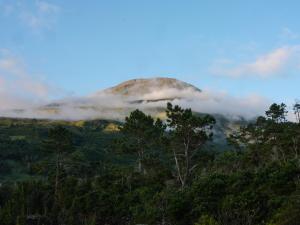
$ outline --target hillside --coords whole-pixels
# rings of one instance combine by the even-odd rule
[[[102,160],[114,161],[117,157],[105,151],[111,143],[113,139],[117,137],[119,123],[115,121],[94,120],[88,121],[67,121],[24,119],[0,118],[0,183],[4,181],[18,181],[36,177],[39,173],[39,166],[49,159],[43,151],[43,142],[47,136],[50,129],[57,126],[63,126],[69,129],[73,134],[73,142],[77,151],[73,154],[79,154],[83,159]]]
[[[194,112],[200,115],[204,113],[193,107],[196,102],[201,104],[202,92],[199,88],[185,82],[171,78],[159,78],[141,79],[135,79],[127,81],[110,88],[99,91],[89,96],[78,98],[72,98],[59,100],[39,107],[10,113],[6,116],[25,118],[31,118],[51,120],[70,121],[75,125],[79,121],[91,121],[95,120],[118,121],[122,122],[129,113],[135,109],[139,109],[156,118],[165,119],[166,117],[165,111],[167,102],[172,102],[179,105],[183,105],[193,108]],[[237,117],[233,118],[227,115],[226,116],[219,113],[214,113],[217,123],[214,130],[215,137],[214,142],[221,149],[226,149],[226,139],[229,134],[235,131],[240,125],[248,123],[241,117]]]
[[[79,119],[114,119],[121,120],[133,110],[137,108],[145,111],[154,116],[159,116],[164,110],[167,101],[172,101],[176,100],[183,101],[187,101],[202,93],[200,89],[188,83],[171,78],[160,78],[138,79],[129,80],[110,88],[99,91],[89,96],[73,99],[63,99],[59,101],[51,103],[38,109],[39,113],[44,113],[47,118],[47,113],[49,113],[50,118],[68,118],[76,120],[75,116],[70,115],[70,111],[79,113],[80,115]]]
[[[141,101],[150,101],[169,100],[173,100],[177,98],[180,99],[185,97],[182,94],[183,91],[190,90],[196,92],[201,92],[201,90],[192,85],[182,81],[172,78],[165,78],[157,77],[159,78],[143,79],[135,79],[127,81],[108,89],[104,90],[105,93],[116,95],[120,95],[128,97],[138,97],[139,95]],[[157,96],[153,95],[153,97],[148,99],[144,97],[146,97],[156,92],[165,92],[161,96]],[[172,90],[177,93],[167,92]],[[102,92],[97,93],[101,94]]]
[[[74,98],[59,99],[44,105],[35,106],[31,108],[21,109],[1,112],[0,116],[11,117],[36,118],[47,119],[81,120],[100,119],[108,119],[121,120],[133,110],[137,108],[145,111],[154,116],[162,114],[160,113],[164,110],[167,101],[179,101],[178,103],[188,101],[202,94],[200,89],[188,83],[171,78],[159,78],[137,79],[129,80],[110,88],[102,90],[90,95]]]
[[[229,146],[220,139],[220,127],[229,127],[238,130],[239,125],[227,120],[223,117],[216,115],[217,122],[209,115],[192,113],[189,109],[183,109],[169,104],[168,109],[171,114],[167,114],[169,121],[166,125],[136,109],[123,123],[105,120],[73,121],[0,118],[0,221],[5,225],[23,224],[28,225],[44,224],[49,225],[63,224],[78,225],[160,224],[185,225],[259,225],[297,225],[299,220],[299,173],[299,141],[300,128],[299,123],[288,122],[285,118],[283,110],[279,109],[282,122],[274,117],[278,113],[276,104],[271,107],[267,117],[261,117],[238,132]]]

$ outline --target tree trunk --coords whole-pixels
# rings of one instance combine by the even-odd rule
[[[189,141],[188,139],[187,144],[184,140],[185,152],[185,164],[186,168],[184,169],[186,169],[184,177],[184,184],[186,184],[190,175],[190,162],[189,147]]]
[[[177,175],[179,180],[181,184],[181,188],[183,188],[185,185],[184,179],[182,177],[181,171],[177,156],[175,151],[173,148],[173,152],[175,163],[176,168],[177,172]]]
[[[56,168],[55,183],[55,191],[54,195],[55,197],[55,202],[59,201],[58,200],[58,192],[59,184],[60,168],[60,156],[61,155],[57,154],[56,163]]]
[[[142,162],[140,157],[138,160],[138,169],[139,173],[142,173]]]

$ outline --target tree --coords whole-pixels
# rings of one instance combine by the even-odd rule
[[[183,109],[177,105],[174,106],[170,103],[168,103],[166,112],[167,116],[167,124],[169,128],[170,139],[171,149],[174,158],[177,176],[182,188],[184,188],[189,181],[192,171],[196,168],[197,164],[192,160],[198,151],[212,136],[212,128],[215,123],[215,119],[209,115],[202,116],[202,117],[194,115],[190,109]]]
[[[44,150],[54,155],[54,159],[55,161],[54,165],[55,169],[55,176],[54,174],[55,180],[54,193],[55,201],[56,203],[59,199],[59,189],[60,183],[61,173],[63,169],[66,156],[68,153],[72,152],[73,148],[72,137],[71,132],[69,131],[65,128],[61,126],[57,126],[49,130],[48,138],[44,141]]]
[[[138,171],[141,173],[145,173],[144,162],[147,156],[151,153],[151,149],[153,149],[155,145],[158,145],[163,134],[165,129],[165,127],[160,119],[155,120],[149,115],[145,115],[142,111],[138,110],[131,112],[130,116],[125,118],[125,122],[123,126],[120,130],[123,135],[122,144],[123,150],[128,152],[133,153],[137,156],[138,166]]]
[[[217,221],[212,217],[208,215],[202,215],[198,221],[195,225],[218,225]]]
[[[287,111],[285,110],[286,106],[285,104],[279,104],[273,103],[270,107],[266,114],[267,117],[258,117],[255,123],[250,123],[244,127],[236,134],[231,136],[231,142],[242,148],[247,149],[247,162],[258,167],[274,162],[285,163],[291,159],[299,159],[300,139],[300,128],[298,124],[286,120],[286,115]]]
[[[266,111],[266,116],[271,120],[276,123],[285,122],[286,120],[286,114],[289,112],[286,109],[286,105],[283,103],[279,104],[273,103],[270,107],[268,111]]]
[[[293,107],[294,113],[296,117],[296,120],[299,124],[300,122],[300,101],[298,100],[297,100]]]

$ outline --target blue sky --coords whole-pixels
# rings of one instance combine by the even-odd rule
[[[113,0],[109,1],[99,0],[82,1],[66,0],[0,0],[0,94],[7,96],[12,89],[18,89],[21,95],[48,97],[54,95],[86,95],[129,79],[147,77],[172,77],[189,82],[200,88],[226,92],[230,95],[240,97],[250,95],[262,96],[271,100],[290,102],[300,97],[299,87],[300,81],[300,20],[299,15],[300,1],[296,0],[281,1],[277,0],[225,0],[194,0],[181,1],[177,0]]]

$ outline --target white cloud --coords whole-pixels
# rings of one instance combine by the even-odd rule
[[[11,17],[17,18],[21,23],[29,28],[34,31],[40,31],[43,29],[51,29],[55,24],[62,9],[57,5],[45,1],[37,0],[31,0],[29,1],[9,1],[6,3],[0,3],[0,13],[8,18]]]
[[[236,118],[242,116],[248,119],[252,118],[259,115],[264,114],[264,110],[266,110],[271,101],[261,96],[256,94],[252,94],[247,96],[241,97],[236,97],[229,94],[227,92],[207,89],[199,93],[191,89],[180,91],[174,89],[173,92],[177,95],[184,96],[184,99],[178,99],[174,100],[174,103],[186,108],[191,108],[195,111],[204,113],[215,114],[220,114],[232,118]],[[161,106],[159,107],[165,107],[166,102],[162,102],[158,103],[152,103],[147,105],[156,104]],[[166,89],[165,93],[165,97],[170,96],[171,91]],[[156,90],[160,93],[160,97],[163,98],[162,96],[163,90]]]
[[[270,104],[270,101],[258,95],[251,95],[244,97],[235,97],[230,95],[225,92],[221,92],[212,90],[205,90],[201,92],[196,91],[190,88],[180,90],[173,88],[166,88],[162,89],[154,89],[149,93],[142,95],[137,94],[129,96],[115,95],[104,91],[87,97],[73,98],[63,99],[55,102],[60,107],[39,108],[39,106],[28,108],[22,113],[16,113],[12,111],[6,111],[6,114],[0,111],[1,115],[21,117],[76,120],[85,119],[108,119],[123,120],[129,113],[137,108],[149,114],[156,115],[161,112],[166,107],[166,103],[170,100],[152,101],[134,101],[144,99],[148,100],[161,99],[169,99],[178,96],[182,97],[174,99],[172,104],[177,104],[185,108],[191,108],[197,112],[223,115],[231,119],[236,119],[242,117],[249,119],[259,115],[263,115],[265,111]]]
[[[58,91],[57,89],[44,82],[40,80],[38,76],[30,74],[23,61],[7,51],[2,50],[0,53],[0,109],[7,109],[17,107],[22,107],[27,104],[30,104],[27,106],[32,106],[33,104],[42,102],[46,101],[55,95]]]
[[[62,119],[78,120],[81,119],[93,119],[97,118],[122,120],[132,111],[137,108],[154,115],[162,111],[160,110],[166,107],[167,99],[175,98],[174,103],[186,108],[189,107],[196,111],[206,113],[221,114],[232,118],[243,116],[247,118],[251,118],[264,113],[270,102],[266,99],[257,95],[252,95],[244,97],[235,97],[223,92],[204,90],[200,92],[188,87],[181,90],[174,88],[155,88],[156,86],[143,94],[138,91],[130,96],[115,95],[104,91],[92,95],[76,98],[61,99],[54,102],[60,105],[57,112],[52,108],[41,110],[40,106],[45,106],[50,102],[51,96],[55,95],[58,91],[36,77],[29,73],[24,62],[20,59],[13,55],[8,51],[2,50],[0,53],[0,116],[24,117],[35,118]],[[135,101],[143,99],[146,100],[165,99],[165,101]],[[14,109],[25,109],[22,113],[14,111]]]
[[[33,29],[37,30],[42,28],[46,28],[50,29],[56,21],[58,15],[60,11],[60,7],[56,5],[43,1],[36,1],[33,7],[33,9],[23,8],[21,9],[20,14],[20,18],[23,23]]]
[[[291,61],[299,54],[300,47],[298,44],[293,46],[287,46],[276,49],[266,54],[259,56],[252,62],[242,63],[238,65],[233,65],[232,61],[228,60],[218,61],[211,67],[211,72],[214,74],[233,77],[244,77],[244,76],[265,78],[274,76],[281,72],[289,66]],[[295,67],[297,65],[291,65]]]

